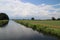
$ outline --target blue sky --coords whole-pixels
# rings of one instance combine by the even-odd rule
[[[34,4],[39,5],[43,3],[52,5],[57,4],[59,4],[60,2],[60,0],[20,0],[23,2],[29,2]]]
[[[25,18],[28,19],[29,17],[29,19],[33,17],[37,19],[50,19],[52,17],[59,18],[60,16],[60,0],[0,0],[0,12],[2,12],[6,13],[9,17],[11,19],[21,19]]]

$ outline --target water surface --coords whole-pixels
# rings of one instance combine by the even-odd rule
[[[32,28],[27,28],[24,26],[13,21],[9,21],[8,25],[6,27],[0,28],[0,40],[10,40],[8,39],[13,40],[59,40],[57,38],[52,36],[46,35],[45,35],[42,33],[40,33],[31,29]]]

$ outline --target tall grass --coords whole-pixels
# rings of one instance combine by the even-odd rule
[[[27,26],[25,27],[29,27],[33,29],[34,30],[38,30],[36,31],[42,32],[46,34],[50,34],[55,36],[60,37],[60,21],[39,21],[27,20],[17,20],[15,21],[21,24]]]

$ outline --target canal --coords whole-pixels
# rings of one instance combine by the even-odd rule
[[[39,33],[39,32],[32,30],[34,29],[28,28],[26,27],[11,20],[10,20],[8,24],[4,27],[0,28],[0,40],[59,40],[59,39],[53,36],[42,34],[44,33]]]

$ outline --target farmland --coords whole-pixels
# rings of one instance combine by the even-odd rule
[[[45,19],[45,21],[33,20],[14,20],[17,22],[25,26],[33,29],[34,30],[38,30],[36,31],[42,32],[46,34],[49,34],[55,36],[60,37],[60,21],[51,21],[53,20],[49,21],[50,20],[46,21]]]

